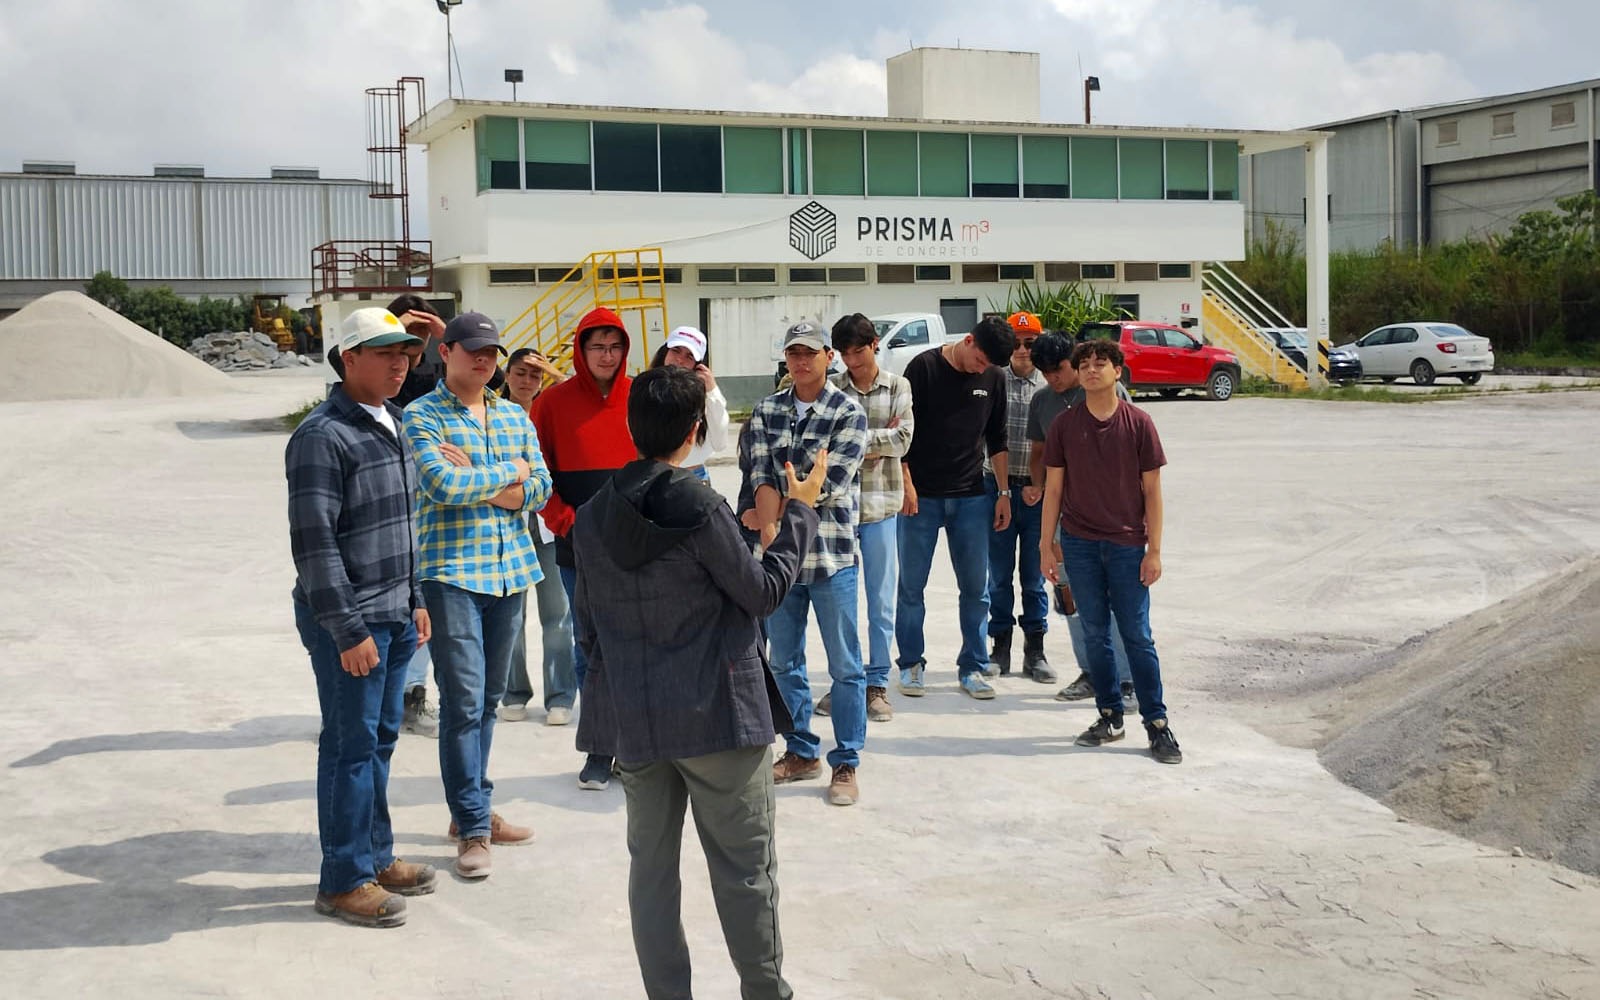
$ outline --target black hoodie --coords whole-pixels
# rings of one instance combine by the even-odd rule
[[[757,620],[771,614],[784,599],[816,534],[817,515],[802,503],[786,503],[778,537],[759,560],[751,556],[725,499],[692,473],[657,461],[639,460],[626,465],[578,512],[571,536],[578,566],[574,616],[581,624],[577,640],[588,660],[577,743],[580,750],[613,755],[628,763],[689,757],[736,748],[762,746],[793,725],[773,690]]]

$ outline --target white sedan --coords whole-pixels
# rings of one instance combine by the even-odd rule
[[[1386,384],[1407,375],[1418,385],[1431,385],[1439,374],[1458,377],[1464,384],[1473,385],[1495,366],[1490,339],[1474,334],[1459,325],[1437,322],[1410,322],[1379,327],[1343,349],[1353,350],[1359,357],[1365,377],[1380,377]]]

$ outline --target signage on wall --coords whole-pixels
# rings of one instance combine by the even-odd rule
[[[949,216],[887,216],[857,215],[854,220],[857,256],[869,258],[956,258],[980,256],[982,239],[991,231],[989,219],[959,220]],[[838,243],[838,216],[814,199],[789,216],[789,245],[810,260],[816,260],[836,248]]]

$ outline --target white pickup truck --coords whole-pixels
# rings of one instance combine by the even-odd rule
[[[871,317],[879,337],[879,366],[898,375],[902,374],[907,363],[917,354],[945,343],[950,339],[943,318],[936,313],[894,313]]]

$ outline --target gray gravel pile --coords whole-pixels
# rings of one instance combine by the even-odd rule
[[[264,333],[252,331],[218,332],[194,339],[187,349],[190,354],[223,371],[249,371],[314,365],[315,359],[290,352],[280,352],[272,338]]]

